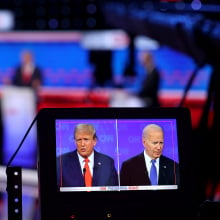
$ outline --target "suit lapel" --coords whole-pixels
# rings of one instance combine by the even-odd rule
[[[99,158],[99,154],[95,151],[94,152],[94,160],[93,175],[93,185],[97,185],[99,183],[97,183],[100,172],[100,169],[102,165],[102,163]]]
[[[136,167],[134,167],[135,170],[137,166],[138,167],[139,167],[140,170],[141,168],[140,172],[142,176],[142,179],[143,183],[148,184],[150,183],[150,181],[148,173],[146,166],[144,155],[144,152],[140,154],[139,157],[139,165],[138,163]]]
[[[73,153],[73,157],[72,160],[73,158],[72,169],[73,169],[75,174],[73,175],[75,176],[71,177],[75,179],[76,182],[78,180],[79,181],[79,185],[83,185],[82,186],[84,185],[84,181],[82,173],[80,164],[79,160],[76,149]]]
[[[166,184],[166,181],[167,177],[166,179],[167,166],[166,162],[163,156],[160,157],[159,172],[159,179],[158,184],[161,185]]]

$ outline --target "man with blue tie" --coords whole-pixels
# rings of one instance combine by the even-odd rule
[[[121,167],[120,174],[120,185],[124,186],[157,185],[179,185],[179,167],[178,163],[171,159],[163,155],[162,155],[164,144],[164,133],[162,127],[157,124],[150,124],[145,126],[142,133],[142,143],[144,147],[144,151],[141,153],[123,162]]]
[[[74,139],[76,146],[76,150],[66,153],[62,155],[57,158],[57,179],[58,187],[73,187],[96,186],[118,186],[118,175],[115,167],[113,158],[96,151],[94,148],[97,143],[97,138],[96,131],[93,125],[89,124],[81,123],[82,124],[77,124],[74,130]],[[87,186],[87,177],[90,178]]]

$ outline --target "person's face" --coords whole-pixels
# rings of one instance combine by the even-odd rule
[[[26,64],[32,62],[33,60],[32,54],[29,52],[24,52],[22,55],[21,59],[23,64]]]
[[[148,69],[150,74],[151,72],[152,67],[153,69],[153,60],[151,54],[147,53],[143,53],[142,55],[141,53],[141,61],[144,67],[147,68],[147,71]]]
[[[147,137],[143,137],[142,141],[146,152],[152,159],[155,159],[161,156],[163,150],[164,142],[164,136],[162,131],[149,131]]]
[[[95,146],[97,142],[97,140],[93,138],[93,137],[90,133],[83,131],[77,131],[75,135],[75,141],[78,153],[83,157],[85,158],[91,155]]]

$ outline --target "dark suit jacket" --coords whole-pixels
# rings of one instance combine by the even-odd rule
[[[75,151],[69,152],[64,154],[57,158],[57,180],[58,186],[67,187],[81,187],[85,186],[84,182],[84,178],[81,170],[80,163],[78,157],[76,149]],[[113,186],[118,185],[118,177],[117,172],[114,165],[114,160],[110,157],[106,155],[100,153],[96,151],[94,151],[94,161],[93,176],[93,180],[92,185],[95,186]]]
[[[125,186],[146,185],[151,185],[150,180],[148,176],[148,172],[146,168],[144,156],[144,152],[140,154],[135,156],[122,163],[122,165],[120,173],[120,185]],[[160,158],[159,170],[159,174],[158,185],[174,185],[179,184],[179,165],[175,162],[169,158],[166,157],[162,155]]]
[[[160,74],[158,69],[156,68],[154,68],[151,73],[147,74],[147,75],[142,84],[142,87],[139,93],[139,97],[144,98],[146,102],[146,106],[149,107],[158,107],[160,106],[159,101],[158,93],[160,85]]]
[[[39,81],[42,82],[42,75],[41,71],[39,67],[35,67],[33,73],[29,82],[25,83],[22,80],[22,68],[23,67],[19,66],[16,69],[14,77],[13,75],[12,83],[13,85],[18,86],[23,86],[32,87],[32,84],[35,79],[41,80]]]

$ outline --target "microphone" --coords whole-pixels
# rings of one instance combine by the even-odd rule
[[[84,183],[84,185],[86,185],[85,182],[85,178],[86,168],[84,166],[83,171]]]

